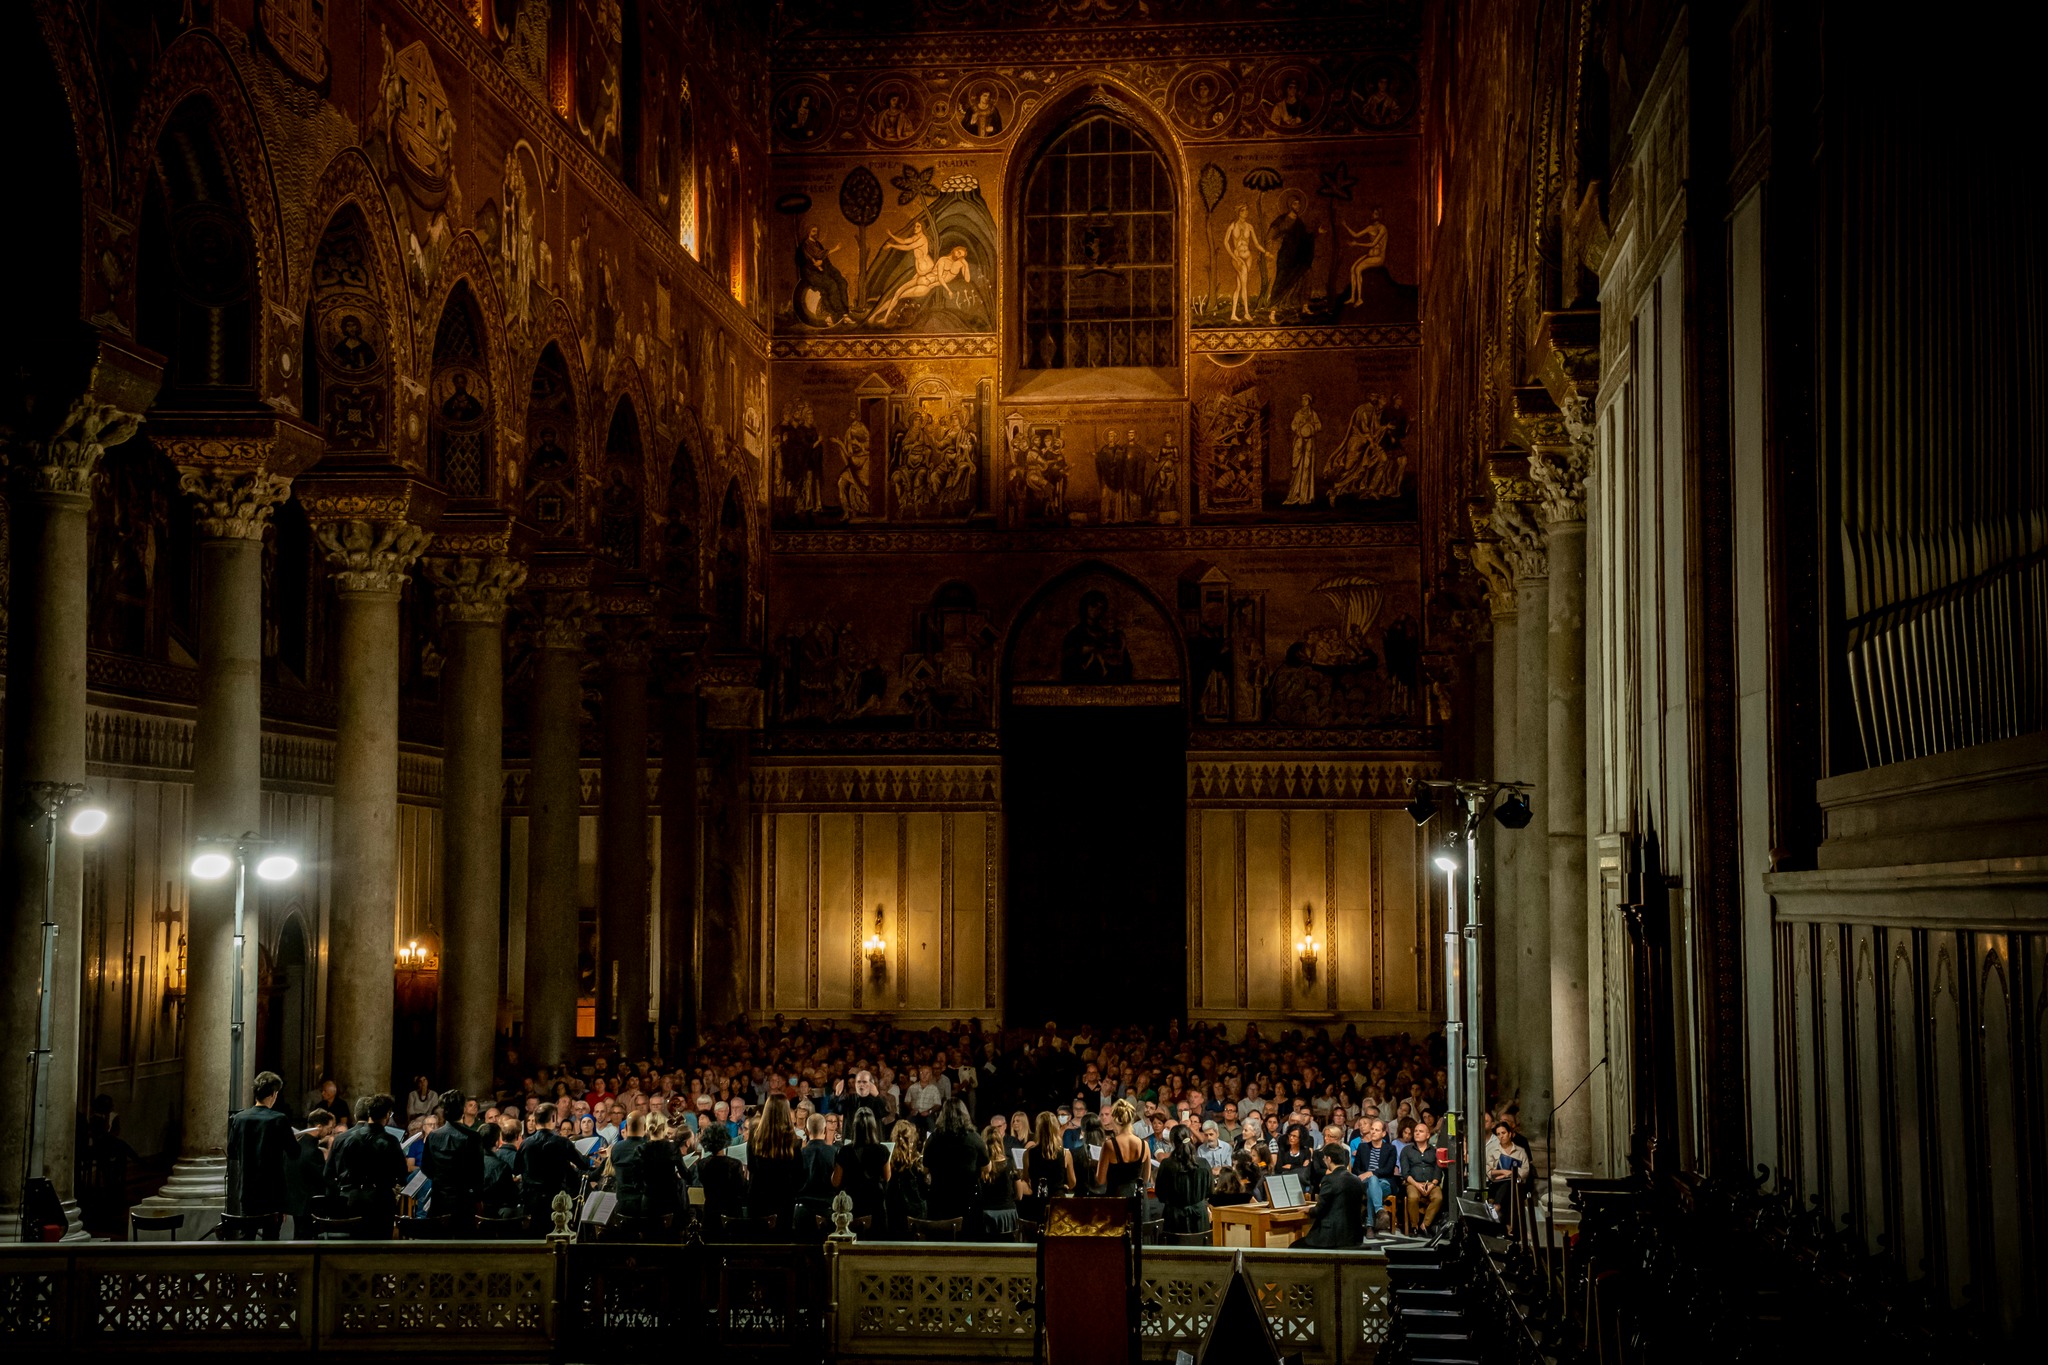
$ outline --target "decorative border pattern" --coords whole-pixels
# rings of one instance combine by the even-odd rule
[[[883,752],[931,753],[938,756],[999,751],[1000,735],[994,731],[815,729],[784,728],[767,730],[761,737],[755,751],[757,755],[825,753],[864,754]]]
[[[1281,328],[1194,328],[1189,331],[1190,354],[1219,354],[1327,349],[1386,348],[1415,348],[1423,343],[1422,323],[1391,323],[1331,326],[1304,326]]]
[[[932,765],[803,765],[763,763],[754,768],[755,801],[762,810],[810,808],[833,809],[876,806],[898,809],[909,807],[939,807],[949,810],[999,808],[1001,799],[1000,767],[988,763]]]
[[[807,1003],[814,1010],[820,1007],[821,862],[821,816],[814,811],[808,818],[807,911],[808,935]]]
[[[1233,813],[1234,862],[1235,872],[1232,908],[1236,1004],[1239,1009],[1248,1008],[1248,935],[1246,869],[1247,851],[1247,825],[1246,812],[1240,809]]]
[[[993,1011],[998,1007],[997,988],[1000,968],[998,928],[998,903],[996,881],[998,873],[998,848],[1000,821],[997,813],[991,812],[984,816],[984,868],[983,877],[984,899],[984,955],[985,959],[984,1008]]]
[[[1437,776],[1441,765],[1433,759],[1292,762],[1228,761],[1190,761],[1188,798],[1191,805],[1266,807],[1279,803],[1327,805],[1398,805],[1406,800],[1412,779]]]
[[[774,360],[992,359],[998,354],[994,333],[968,335],[911,336],[833,336],[799,335],[774,337],[769,353]]]
[[[835,35],[779,42],[770,72],[778,78],[789,73],[845,69],[863,72],[885,68],[1031,63],[1088,63],[1169,56],[1182,60],[1204,57],[1326,53],[1330,45],[1330,22],[1124,26],[1080,23],[1062,27],[929,33],[900,38]],[[1414,24],[1399,22],[1399,9],[1389,9],[1375,22],[1357,19],[1346,21],[1360,51],[1383,49],[1405,52],[1417,39]]]
[[[1323,853],[1326,965],[1324,977],[1326,1009],[1333,1012],[1337,1009],[1337,966],[1339,950],[1339,924],[1337,879],[1336,813],[1325,811],[1323,815],[1324,844]]]
[[[1411,548],[1419,543],[1419,524],[1409,521],[1345,524],[1088,527],[1059,530],[980,530],[965,528],[900,529],[892,528],[776,531],[769,538],[773,554],[1039,553],[1092,550],[1189,550]]]
[[[868,970],[865,958],[865,904],[866,900],[865,873],[865,814],[856,812],[853,817],[852,896],[855,918],[854,932],[852,936],[852,998],[854,1011],[859,1012],[863,1007],[863,998]]]
[[[955,875],[955,813],[949,809],[941,815],[941,841],[939,907],[940,923],[940,1009],[949,1011],[953,1006],[953,989],[956,941],[953,916],[956,908]]]

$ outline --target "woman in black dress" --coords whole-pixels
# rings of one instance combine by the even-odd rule
[[[1208,1203],[1212,1190],[1212,1172],[1207,1163],[1196,1156],[1193,1142],[1187,1126],[1176,1126],[1172,1133],[1169,1155],[1159,1165],[1156,1180],[1157,1195],[1164,1211],[1165,1229],[1170,1235],[1208,1232]]]
[[[1064,1148],[1059,1121],[1051,1111],[1043,1111],[1036,1118],[1031,1141],[1026,1147],[1024,1165],[1018,1181],[1018,1209],[1020,1217],[1042,1225],[1050,1200],[1066,1195],[1074,1186],[1074,1165],[1071,1153]]]
[[[908,1120],[899,1120],[892,1131],[891,1167],[886,1189],[887,1236],[894,1240],[908,1240],[908,1220],[927,1218],[930,1180],[921,1160],[918,1128]]]
[[[941,1109],[934,1131],[924,1145],[922,1160],[930,1179],[927,1217],[934,1220],[964,1218],[973,1208],[982,1171],[989,1161],[989,1151],[972,1126],[965,1103],[957,1099],[949,1100]]]
[[[1011,1163],[1003,1136],[991,1125],[982,1135],[988,1154],[988,1162],[980,1171],[971,1223],[978,1223],[978,1235],[989,1240],[1010,1240],[1017,1228],[1017,1199],[1018,1173]]]
[[[853,1112],[850,1142],[840,1150],[832,1181],[833,1187],[849,1194],[853,1204],[852,1217],[872,1219],[871,1229],[885,1221],[885,1192],[891,1173],[890,1152],[880,1139],[878,1122],[872,1109],[863,1107]]]
[[[750,1188],[747,1207],[752,1220],[763,1225],[774,1238],[786,1239],[792,1235],[796,1199],[803,1182],[801,1147],[787,1100],[779,1094],[769,1097],[754,1125],[748,1149]]]
[[[1080,1196],[1099,1197],[1104,1193],[1100,1181],[1102,1159],[1109,1151],[1108,1137],[1105,1127],[1097,1115],[1091,1112],[1083,1115],[1080,1123],[1081,1145],[1076,1153],[1074,1163],[1076,1176],[1073,1193]]]
[[[730,1141],[725,1124],[714,1122],[703,1127],[699,1137],[704,1155],[696,1167],[696,1173],[705,1193],[703,1211],[706,1222],[714,1232],[718,1231],[720,1216],[735,1219],[744,1218],[749,1178],[748,1167],[725,1153]]]
[[[1098,1192],[1113,1198],[1129,1198],[1143,1195],[1149,1174],[1150,1155],[1145,1143],[1130,1131],[1136,1121],[1136,1110],[1128,1099],[1118,1099],[1112,1107],[1108,1130],[1103,1138],[1099,1156],[1095,1164],[1095,1182]]]

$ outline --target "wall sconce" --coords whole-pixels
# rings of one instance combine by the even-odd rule
[[[186,992],[186,937],[182,934],[178,936],[175,959],[166,963],[165,979],[162,994],[162,1003],[167,1008],[174,1008],[183,1002]]]
[[[879,902],[876,907],[874,932],[864,940],[863,948],[872,978],[878,981],[887,975],[887,943],[884,933],[884,908]]]
[[[1319,955],[1319,945],[1313,933],[1313,905],[1305,902],[1304,907],[1304,932],[1302,938],[1297,942],[1296,949],[1304,979],[1312,982],[1315,978]]]
[[[397,947],[394,965],[399,972],[413,972],[438,969],[438,957],[434,952],[431,938],[424,942],[417,938]]]

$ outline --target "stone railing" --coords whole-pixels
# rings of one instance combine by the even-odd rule
[[[105,1357],[153,1352],[543,1358],[573,1343],[589,1359],[633,1359],[715,1340],[756,1361],[1024,1359],[1032,1355],[1036,1252],[1028,1245],[866,1243],[848,1247],[542,1245],[534,1242],[156,1243],[0,1246],[0,1344],[35,1358]],[[1309,1365],[1374,1361],[1388,1339],[1390,1306],[1385,1262],[1376,1253],[1287,1251],[1243,1252],[1275,1338]],[[1198,1348],[1237,1253],[1203,1248],[1147,1249],[1142,1265],[1145,1358],[1171,1360],[1177,1350]]]

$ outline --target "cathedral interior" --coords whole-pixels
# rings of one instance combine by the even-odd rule
[[[94,1115],[116,1113],[152,1209],[221,1207],[226,1116],[269,1071],[289,1095],[503,1085],[507,1058],[681,1057],[718,1029],[1191,1026],[1465,1040],[1486,1106],[1514,1105],[1563,1206],[1567,1177],[1685,1205],[1770,1196],[1849,1289],[1997,1349],[2043,1328],[2048,1183],[2028,1145],[2048,1116],[2048,207],[2016,132],[2039,123],[2011,35],[1826,0],[21,0],[0,17],[0,93],[20,160],[0,414],[5,741],[0,763],[0,1206],[42,1180],[75,1212]],[[1376,1359],[1320,1338],[1308,1360]],[[848,1317],[834,1358],[869,1359]]]

